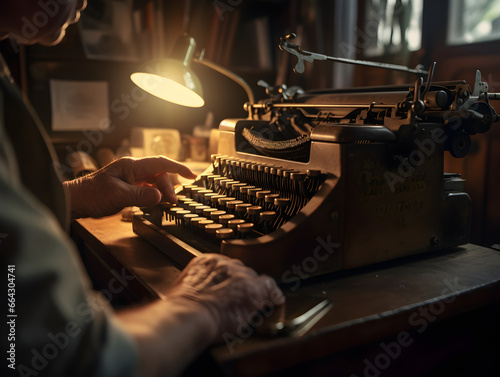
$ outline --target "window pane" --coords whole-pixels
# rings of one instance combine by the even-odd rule
[[[463,44],[500,39],[500,0],[456,0],[450,2],[450,9],[449,13],[447,42],[452,45]]]
[[[421,47],[422,19],[423,0],[368,0],[366,8],[366,23],[363,30],[358,30],[359,35],[358,40],[365,46],[365,56],[376,56],[399,53],[405,51],[413,51],[417,50]]]

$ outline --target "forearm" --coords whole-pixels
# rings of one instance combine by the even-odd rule
[[[171,300],[159,301],[143,307],[120,312],[116,315],[125,329],[136,342],[139,354],[139,368],[137,376],[141,377],[160,376],[175,376],[181,373],[183,369],[213,341],[217,330],[203,306],[190,300],[176,298]]]

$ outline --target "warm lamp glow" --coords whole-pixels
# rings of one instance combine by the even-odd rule
[[[144,90],[164,100],[177,104],[190,107],[202,107],[205,103],[201,95],[195,92],[196,88],[195,85],[190,85],[191,88],[184,84],[184,85],[171,79],[150,73],[136,72],[131,75],[131,80],[138,86]],[[189,83],[189,72],[187,75],[188,80],[184,80]]]
[[[200,81],[195,73],[191,70],[190,65],[193,60],[196,44],[195,40],[191,37],[187,35],[183,35],[177,40],[169,59],[160,59],[151,61],[144,66],[137,72],[133,73],[130,78],[134,83],[142,89],[164,100],[177,104],[190,107],[200,107],[204,105],[203,93]],[[206,66],[220,73],[234,81],[244,89],[248,96],[250,103],[254,103],[254,99],[252,91],[248,85],[242,78],[223,67],[200,58],[193,61]]]

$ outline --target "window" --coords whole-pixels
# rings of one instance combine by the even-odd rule
[[[455,0],[450,2],[448,25],[447,43],[450,45],[467,44],[500,39],[500,0]]]
[[[423,0],[369,0],[366,4],[366,20],[364,30],[357,30],[365,39],[364,43],[366,47],[365,52],[365,56],[380,56],[390,54],[395,54],[407,51],[415,51],[421,48],[422,20]]]

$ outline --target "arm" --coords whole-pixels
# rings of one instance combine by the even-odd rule
[[[137,377],[151,376],[176,376],[212,342],[213,336],[213,329],[210,325],[209,317],[205,311],[196,309],[191,303],[178,299],[179,300],[159,301],[146,306],[121,312],[117,316],[123,327],[136,343],[139,358]]]
[[[64,187],[68,190],[71,202],[71,212],[72,218],[89,217],[100,217],[115,214],[125,207],[130,206],[151,206],[159,203],[162,197],[166,200],[176,202],[174,190],[169,173],[178,174],[186,178],[194,179],[196,175],[185,166],[177,162],[164,157],[159,156],[138,159],[134,158],[123,158],[115,161],[95,172],[86,176],[69,181],[63,182]]]
[[[143,307],[118,313],[118,319],[135,341],[139,352],[139,367],[138,376],[177,375],[202,351],[209,345],[223,340],[225,334],[236,336],[238,327],[249,322],[252,317],[265,307],[275,309],[283,304],[284,296],[271,278],[257,274],[239,261],[215,254],[194,258],[184,270],[173,289],[167,293],[166,299]]]
[[[177,375],[207,346],[221,340],[224,336],[237,334],[238,327],[247,323],[258,310],[282,304],[285,298],[271,278],[257,274],[239,261],[216,254],[200,256],[192,260],[180,275],[172,289],[165,293],[165,300],[115,313],[103,301],[104,297],[90,293],[90,284],[71,241],[59,227],[55,218],[24,189],[12,183],[0,160],[0,196],[6,200],[0,207],[1,258],[3,263],[15,265],[16,281],[16,312],[21,314],[16,320],[16,365],[26,374],[36,374],[43,361],[44,374],[55,376],[81,375],[128,376],[135,372],[137,376],[154,376]],[[48,344],[52,353],[57,351],[57,358],[43,356]],[[34,353],[43,355],[33,365]],[[4,336],[2,345],[8,350],[8,339]]]
[[[77,376],[131,376],[137,363],[137,348],[130,336],[111,320],[113,313],[103,297],[91,291],[91,285],[74,245],[45,206],[40,204],[30,191],[23,188],[16,178],[15,174],[8,170],[5,160],[0,155],[0,236],[0,258],[2,266],[13,265],[11,272],[14,290],[10,297],[13,310],[19,317],[11,319],[16,329],[10,340],[5,336],[2,340],[2,349],[15,348],[15,356],[9,364],[13,374],[24,375]]]

